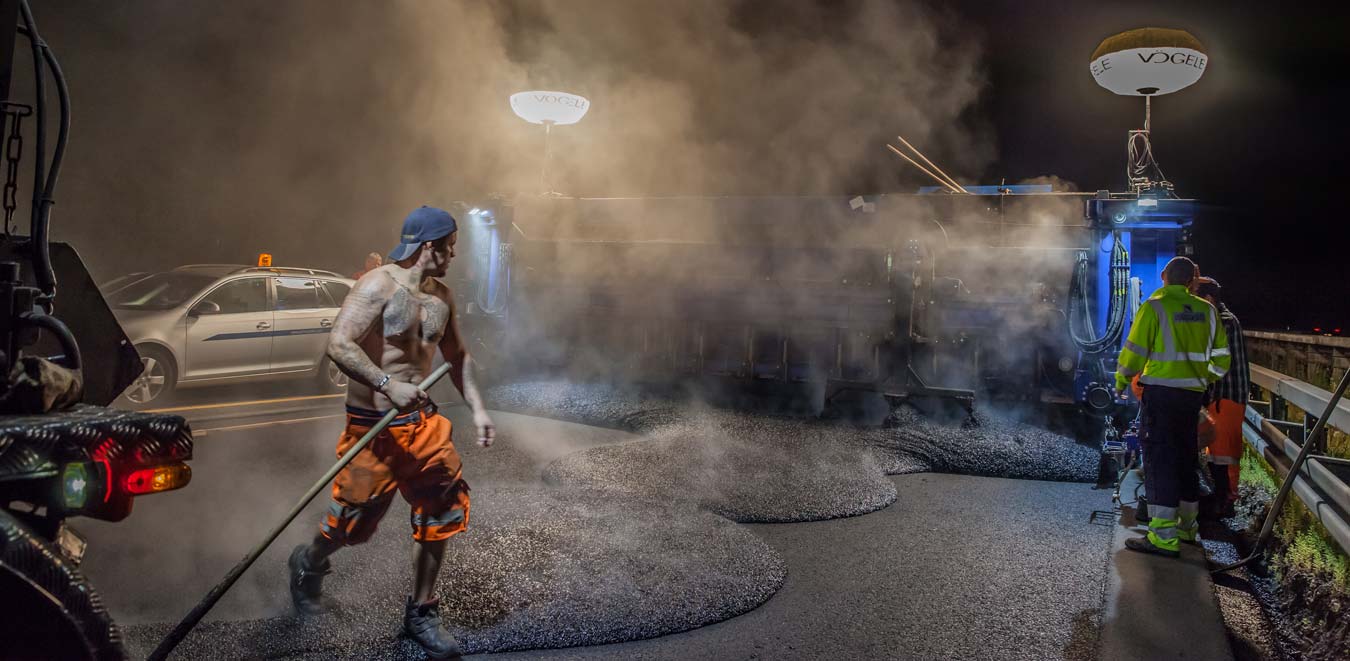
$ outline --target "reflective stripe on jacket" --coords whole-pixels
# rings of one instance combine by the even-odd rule
[[[1203,392],[1209,384],[1220,379],[1230,369],[1231,359],[1226,334],[1215,308],[1206,301],[1190,294],[1184,285],[1168,285],[1157,290],[1138,310],[1128,337],[1118,359],[1116,388],[1124,391],[1133,375],[1140,375],[1140,382],[1146,385],[1158,385]]]

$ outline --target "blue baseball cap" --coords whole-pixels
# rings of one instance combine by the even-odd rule
[[[388,261],[393,262],[401,261],[413,255],[422,243],[443,238],[458,230],[456,221],[449,213],[441,209],[424,205],[410,212],[403,222],[400,243],[388,255]]]

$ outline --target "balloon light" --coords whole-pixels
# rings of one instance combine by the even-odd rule
[[[1210,59],[1199,40],[1185,30],[1148,27],[1126,31],[1104,39],[1092,54],[1089,69],[1095,81],[1104,88],[1118,95],[1145,97],[1145,116],[1143,130],[1130,130],[1127,145],[1128,162],[1126,170],[1129,189],[1141,198],[1140,205],[1144,204],[1144,197],[1158,194],[1175,197],[1173,184],[1165,177],[1153,154],[1150,132],[1152,98],[1181,90],[1197,82],[1203,74]]]
[[[540,124],[568,125],[580,121],[588,111],[590,104],[589,100],[579,95],[553,91],[527,91],[514,94],[510,97],[511,106],[516,115],[531,123]]]
[[[1153,96],[1167,94],[1181,90],[1197,82],[1204,73],[1209,57],[1200,41],[1184,30],[1160,28],[1140,28],[1118,34],[1103,40],[1091,56],[1090,71],[1098,84],[1116,94],[1131,96]]]

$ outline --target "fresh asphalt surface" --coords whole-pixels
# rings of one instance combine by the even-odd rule
[[[1091,490],[1089,485],[931,474],[892,476],[900,496],[891,507],[861,517],[797,524],[755,524],[747,526],[787,559],[788,577],[784,587],[760,608],[727,621],[656,639],[601,646],[490,655],[492,659],[872,659],[918,658],[1003,659],[1095,658],[1111,527],[1090,520],[1093,509],[1109,507],[1109,493]]]
[[[898,496],[891,506],[859,517],[804,523],[739,525],[780,556],[788,571],[781,588],[759,607],[725,621],[652,639],[607,645],[499,654],[492,658],[1025,658],[1088,658],[1095,655],[1111,535],[1092,513],[1110,508],[1109,493],[1076,483],[1025,481],[925,473],[890,477]],[[143,655],[161,631],[185,614],[331,463],[336,421],[320,420],[287,425],[212,432],[198,443],[194,482],[186,491],[141,499],[130,519],[117,525],[82,520],[76,525],[91,541],[84,568],[119,621],[128,627],[131,652]],[[261,620],[285,625],[288,607],[281,568],[287,550],[310,536],[324,503],[322,497],[306,511],[211,614],[219,640],[206,636],[192,646],[201,658],[253,658],[237,640]],[[502,448],[549,425],[567,452],[631,439],[621,432],[501,414]],[[348,632],[335,632],[327,649],[322,634],[284,655],[311,658],[369,658],[371,649],[358,652],[340,642]],[[406,574],[407,555],[401,552],[378,555],[369,573],[394,577]],[[391,658],[418,658],[384,629],[397,624],[397,613],[383,613],[378,635],[387,637]],[[397,505],[378,535],[409,547]],[[466,456],[466,474],[472,485],[476,467],[490,473],[488,454]],[[390,578],[381,605],[407,592],[407,578]],[[531,467],[535,479],[544,466],[542,460]],[[451,417],[464,423],[462,411],[450,410]]]

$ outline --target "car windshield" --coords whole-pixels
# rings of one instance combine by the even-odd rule
[[[153,274],[126,286],[110,294],[108,302],[111,307],[125,309],[164,310],[181,304],[217,280],[215,276],[176,271]]]

